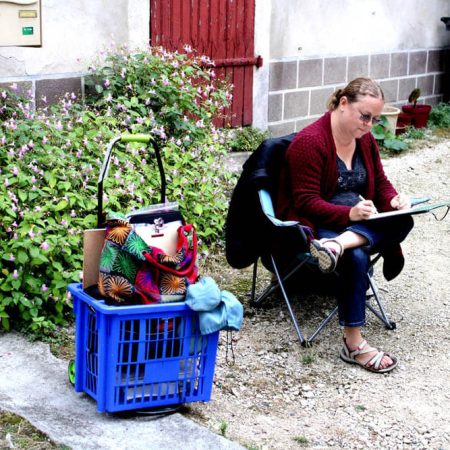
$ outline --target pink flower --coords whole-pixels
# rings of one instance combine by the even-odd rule
[[[41,290],[44,292],[48,291],[48,287],[44,284],[41,286]]]
[[[13,254],[10,254],[9,261],[15,261],[15,258]]]
[[[44,250],[48,250],[49,248],[49,244],[45,241],[41,244],[40,248]]]
[[[12,275],[13,278],[16,279],[19,277],[18,271],[15,269]]]

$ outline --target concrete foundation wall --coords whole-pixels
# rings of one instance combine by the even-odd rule
[[[418,86],[421,90],[420,103],[435,104],[443,100],[448,86],[446,61],[449,52],[441,49],[422,49],[416,50],[346,56],[335,56],[311,58],[301,58],[285,61],[272,61],[269,68],[270,74],[268,110],[268,127],[275,136],[287,134],[301,129],[325,112],[327,100],[335,90],[358,76],[369,76],[379,82],[385,94],[386,103],[398,106],[406,103],[410,92]]]

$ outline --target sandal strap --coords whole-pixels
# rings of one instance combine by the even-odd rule
[[[339,248],[339,251],[338,256],[340,257],[344,253],[344,249],[343,246],[338,240],[334,239],[330,239],[324,238],[326,239],[321,239],[321,243],[323,244],[327,242],[331,242],[337,244]],[[327,248],[329,248],[328,246]],[[330,250],[332,250],[331,248]]]
[[[344,340],[345,345],[344,346],[347,350],[348,356],[354,360],[357,356],[376,351],[378,352],[379,351],[375,348],[368,346],[367,341],[363,340],[357,347],[356,349],[352,350],[349,349],[345,341]],[[369,361],[372,361],[373,357],[372,359]]]
[[[366,363],[365,366],[370,367],[372,367],[377,370],[380,368],[381,362],[385,354],[386,353],[382,351],[378,351],[377,354]]]

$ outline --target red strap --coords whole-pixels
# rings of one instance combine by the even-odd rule
[[[192,259],[187,267],[183,270],[179,270],[172,268],[160,263],[154,259],[153,255],[149,253],[145,252],[143,254],[147,261],[157,267],[163,271],[171,273],[180,276],[184,276],[190,273],[195,265],[196,261],[197,253],[197,237],[195,229],[190,225],[193,228],[193,255]],[[184,228],[189,226],[189,225],[185,225],[180,233],[179,238],[179,244],[181,240],[185,241],[187,239],[183,232]],[[178,245],[178,249],[180,249],[181,245]]]

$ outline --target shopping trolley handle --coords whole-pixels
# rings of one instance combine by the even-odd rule
[[[129,143],[133,142],[151,145],[155,153],[156,158],[161,180],[161,203],[165,203],[166,199],[166,179],[159,148],[156,142],[152,136],[147,134],[131,134],[126,133],[115,137],[109,142],[103,163],[99,174],[97,198],[98,202],[97,211],[97,227],[100,228],[103,226],[103,183],[110,166],[112,151],[116,143],[120,141],[125,143]]]
[[[121,141],[126,142],[150,143],[149,142],[154,139],[151,135],[145,134],[129,134],[125,133],[120,136]]]

